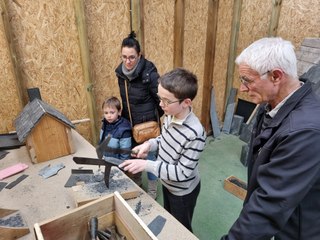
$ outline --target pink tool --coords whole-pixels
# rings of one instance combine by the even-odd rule
[[[23,171],[28,168],[28,165],[23,163],[20,163],[13,165],[4,169],[0,170],[0,180],[4,179],[11,176],[15,174]]]

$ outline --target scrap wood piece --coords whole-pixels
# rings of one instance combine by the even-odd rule
[[[23,174],[14,181],[8,184],[5,188],[7,189],[11,189],[26,178],[29,176],[24,174]]]
[[[0,180],[2,180],[13,175],[23,171],[28,168],[28,165],[23,163],[19,163],[14,165],[13,165],[4,169],[0,170]]]
[[[0,231],[1,235],[0,236],[0,240],[10,240],[19,238],[29,233],[30,231],[25,221],[20,213],[20,211],[16,210],[6,209],[0,208]]]
[[[238,178],[234,176],[228,176],[224,181],[224,189],[242,200],[244,200],[246,196],[247,192],[247,183]]]

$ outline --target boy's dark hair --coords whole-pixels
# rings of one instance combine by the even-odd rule
[[[165,89],[174,94],[174,96],[178,99],[185,100],[183,99],[189,98],[192,100],[194,99],[197,93],[198,87],[197,80],[198,82],[196,75],[189,71],[183,68],[177,68],[165,74],[158,79],[160,85]]]
[[[132,31],[128,36],[128,37],[123,39],[121,47],[121,49],[124,47],[134,48],[137,52],[139,55],[140,53],[140,45],[138,40],[136,40],[136,35],[134,31]]]
[[[109,107],[116,108],[119,112],[121,109],[121,104],[118,98],[113,96],[111,97],[110,97],[104,100],[103,104],[102,105],[102,109],[104,109],[104,107]]]

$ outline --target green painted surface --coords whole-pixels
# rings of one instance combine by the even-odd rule
[[[193,219],[193,230],[195,235],[201,240],[208,240],[219,239],[224,234],[226,234],[241,211],[243,201],[223,189],[223,181],[232,174],[241,180],[246,181],[247,170],[240,161],[241,149],[245,143],[236,136],[223,134],[215,139],[211,136],[208,137],[206,147],[200,158],[201,191],[197,203]],[[159,197],[156,200],[162,205],[163,201],[162,196],[161,186],[159,183],[158,188]],[[146,175],[144,172],[143,177],[143,185],[146,186]]]

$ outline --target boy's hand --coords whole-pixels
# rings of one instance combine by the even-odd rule
[[[127,171],[133,174],[144,171],[146,167],[147,161],[142,159],[132,159],[130,160],[125,160],[123,163],[119,164],[119,167],[123,169],[125,171]]]
[[[149,142],[147,141],[145,142],[144,143],[137,146],[132,149],[132,152],[134,153],[131,154],[132,156],[137,158],[141,158],[143,159],[147,157],[149,151],[151,146]]]

